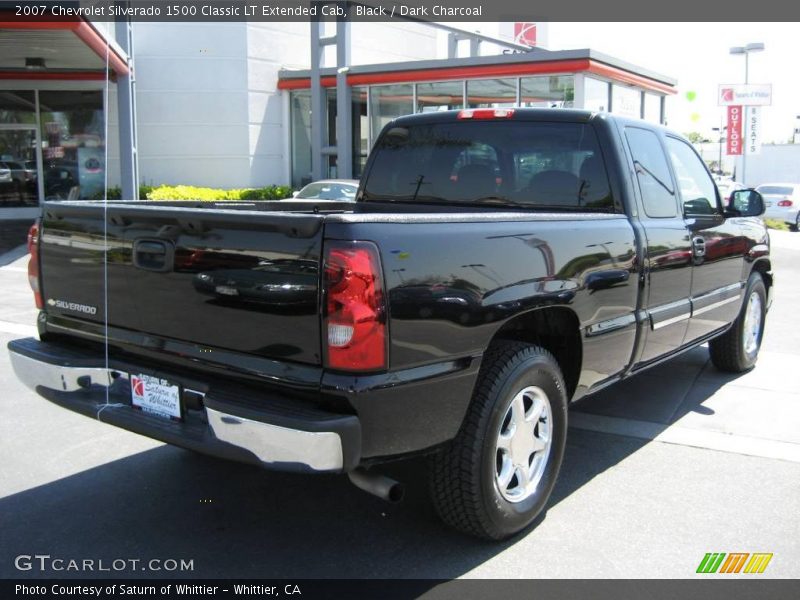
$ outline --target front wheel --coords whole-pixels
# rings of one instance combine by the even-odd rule
[[[563,458],[567,427],[567,397],[561,372],[555,358],[544,349],[526,343],[502,341],[491,346],[485,355],[472,401],[459,434],[450,444],[431,458],[431,495],[438,514],[449,525],[463,532],[487,539],[500,540],[519,532],[531,523],[543,510],[554,486]]]
[[[763,279],[759,273],[753,272],[749,278],[745,293],[745,299],[739,314],[729,330],[724,334],[710,341],[709,346],[711,361],[717,369],[728,372],[739,373],[747,371],[754,367],[758,356],[764,331],[764,324],[766,313],[766,290]]]

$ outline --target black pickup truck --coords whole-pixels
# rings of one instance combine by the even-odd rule
[[[8,344],[18,378],[53,403],[121,428],[193,450],[276,469],[347,473],[359,487],[396,501],[402,486],[379,473],[381,462],[427,453],[433,502],[445,522],[472,535],[501,540],[523,529],[542,511],[553,488],[565,451],[567,404],[707,341],[716,367],[737,373],[754,367],[773,284],[761,195],[748,189],[722,199],[702,159],[685,139],[661,127],[605,114],[553,109],[474,109],[401,117],[385,126],[366,165],[355,203],[47,202],[30,234],[30,280],[39,309],[39,339],[19,339]]]

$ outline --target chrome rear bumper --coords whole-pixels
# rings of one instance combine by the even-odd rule
[[[225,458],[260,464],[266,467],[284,470],[323,472],[349,471],[357,466],[360,456],[360,425],[356,416],[333,414],[306,407],[294,411],[291,401],[266,396],[248,399],[247,403],[237,407],[230,400],[236,393],[228,390],[216,392],[212,384],[206,392],[191,392],[204,398],[198,410],[188,411],[183,423],[135,410],[130,403],[130,373],[148,372],[146,368],[120,364],[97,366],[98,360],[80,356],[70,349],[29,338],[10,342],[8,346],[14,372],[24,384],[46,398],[68,409],[152,438]],[[168,376],[170,380],[180,384],[181,378]]]

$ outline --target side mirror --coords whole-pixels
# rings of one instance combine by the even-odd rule
[[[731,195],[726,210],[726,216],[746,217],[761,216],[765,211],[765,204],[762,195],[753,189],[735,190]]]
[[[293,198],[298,196],[299,194],[299,190],[297,190],[292,192],[292,196]]]

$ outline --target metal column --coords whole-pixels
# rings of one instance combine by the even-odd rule
[[[741,162],[741,171],[739,180],[743,185],[747,186],[746,179],[747,145],[747,143],[742,147]],[[750,112],[750,106],[742,106],[742,116],[743,124],[742,131],[744,134],[748,123],[748,119]],[[744,81],[745,85],[749,84],[749,52],[745,52],[745,79]]]
[[[337,72],[336,79],[337,101],[336,136],[337,176],[341,178],[353,178],[353,165],[352,112],[351,89],[347,82],[347,74],[350,63],[350,22],[344,17],[337,17],[336,30],[336,54]]]
[[[127,56],[129,71],[127,75],[119,75],[117,81],[117,106],[119,126],[120,161],[120,178],[122,198],[139,200],[138,144],[136,124],[135,77],[133,61],[134,50],[131,24],[129,20],[125,19],[116,22],[116,40]]]
[[[312,180],[318,180],[322,178],[323,166],[322,148],[324,144],[325,122],[323,108],[325,104],[324,91],[322,87],[320,70],[325,45],[322,38],[323,21],[313,19],[310,23],[311,33],[311,121],[311,136],[312,170],[311,174]]]
[[[352,178],[352,156],[353,152],[351,91],[347,83],[347,73],[350,63],[350,22],[344,18],[337,17],[336,26],[336,34],[332,36],[322,36],[323,22],[319,20],[311,21],[311,121],[312,179],[317,180],[325,177],[325,157],[335,155],[337,159],[337,178]],[[327,145],[327,101],[325,91],[321,83],[321,73],[324,47],[336,44],[336,83],[337,97],[336,146]],[[331,4],[340,4],[340,2],[331,2]]]

